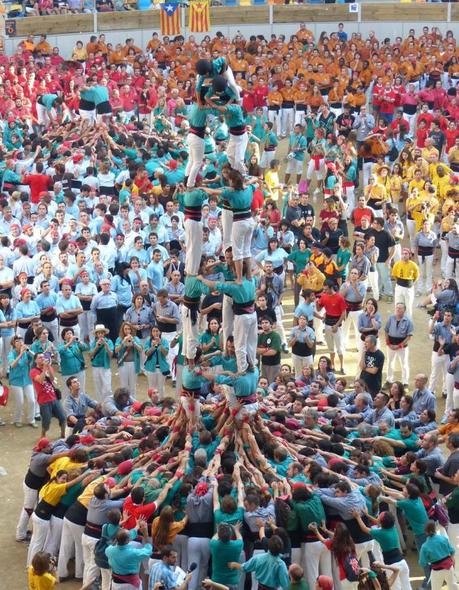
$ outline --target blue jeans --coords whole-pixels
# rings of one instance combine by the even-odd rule
[[[66,419],[64,411],[61,404],[59,400],[53,400],[55,401],[48,402],[44,404],[40,404],[40,412],[42,423],[42,429],[45,431],[49,430],[50,425],[52,416],[57,418],[61,427],[64,427],[66,423]]]
[[[380,294],[382,295],[393,296],[393,291],[390,272],[391,272],[390,266],[388,266],[384,263],[380,262],[376,262],[376,267],[378,275],[378,279],[380,290]]]

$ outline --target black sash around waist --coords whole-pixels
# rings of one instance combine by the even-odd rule
[[[405,287],[409,288],[413,286],[414,282],[414,281],[410,279],[398,278],[396,279],[396,283],[398,286]]]
[[[294,106],[294,101],[284,101],[282,104],[282,108],[286,109],[287,108],[293,108]]]
[[[254,313],[255,309],[254,301],[253,300],[248,302],[242,303],[233,302],[232,306],[233,312],[236,315],[242,315]]]
[[[188,220],[201,221],[202,216],[201,213],[202,209],[201,206],[185,206],[184,210],[184,214],[185,220],[190,219]]]
[[[202,139],[204,139],[205,135],[205,127],[194,127],[190,126],[189,131],[191,133],[201,138]]]
[[[229,129],[230,134],[236,136],[241,136],[245,134],[246,132],[246,127],[244,124],[243,126],[239,126],[235,127]]]
[[[448,247],[448,256],[455,259],[455,258],[459,258],[459,250],[455,249],[450,247],[449,249]]]

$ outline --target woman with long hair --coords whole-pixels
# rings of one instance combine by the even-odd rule
[[[175,518],[175,510],[170,506],[165,506],[160,510],[160,515],[155,518],[152,523],[151,532],[152,541],[154,549],[154,553],[160,553],[160,552],[164,546],[173,544],[177,535],[185,528],[189,517],[186,514],[183,519],[177,521]]]
[[[360,571],[359,563],[357,558],[356,547],[351,535],[348,529],[344,523],[338,522],[333,533],[325,529],[319,528],[313,524],[310,528],[316,534],[318,538],[329,550],[333,558],[332,563],[337,570],[335,575],[339,578],[341,590],[358,590],[358,582]],[[324,530],[327,535],[332,538],[326,538],[320,530]]]
[[[199,340],[199,344],[204,354],[211,354],[218,351],[222,350],[222,338],[221,327],[219,322],[215,317],[208,322],[208,326],[206,331],[200,335]]]
[[[140,372],[142,345],[140,339],[135,336],[135,329],[129,322],[123,321],[120,328],[118,337],[115,343],[115,353],[119,369],[120,387],[126,387],[134,398],[136,397],[136,392],[137,376]]]

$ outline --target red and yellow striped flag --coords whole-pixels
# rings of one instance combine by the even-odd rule
[[[189,28],[191,33],[209,32],[211,27],[210,22],[210,0],[190,0],[189,9]]]
[[[160,27],[161,35],[174,36],[181,34],[181,28],[180,7],[178,3],[168,2],[160,4]]]

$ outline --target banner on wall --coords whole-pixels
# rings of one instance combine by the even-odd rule
[[[160,4],[160,27],[161,35],[174,36],[181,34],[181,28],[180,7],[178,3],[167,2]]]
[[[189,28],[191,33],[209,32],[211,27],[210,22],[210,4],[209,0],[191,0],[189,6]]]

